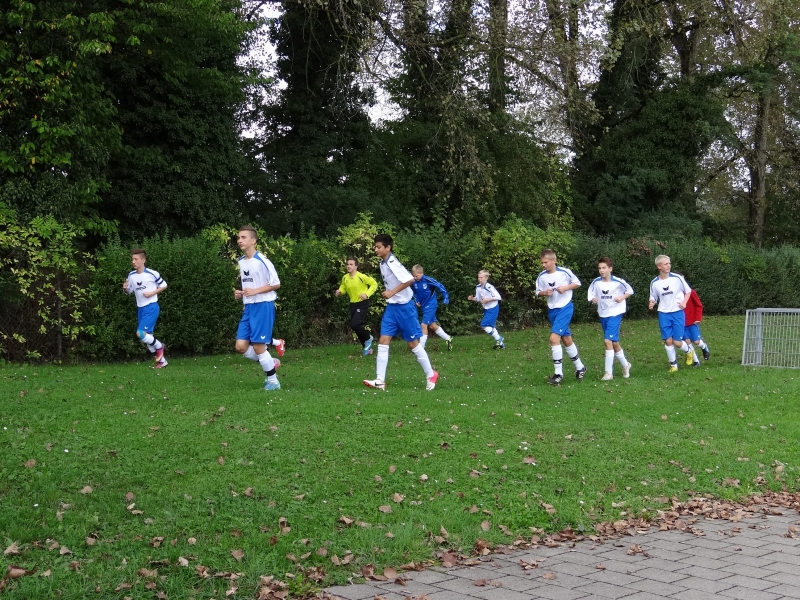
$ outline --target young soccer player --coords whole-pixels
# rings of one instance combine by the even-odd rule
[[[484,314],[479,326],[496,341],[492,349],[505,349],[504,339],[499,333],[495,326],[499,313],[499,303],[502,299],[500,294],[494,286],[487,281],[490,277],[490,272],[486,270],[481,270],[478,274],[478,284],[476,287],[475,295],[468,296],[467,300],[477,302],[481,304],[484,310]]]
[[[280,365],[280,360],[271,358],[266,345],[273,343],[280,357],[285,351],[284,340],[272,338],[275,315],[276,290],[280,289],[280,281],[271,261],[256,249],[257,231],[251,226],[243,226],[238,233],[237,244],[244,254],[239,260],[240,277],[243,288],[234,290],[235,299],[242,300],[244,307],[243,314],[238,327],[235,345],[236,350],[246,358],[259,362],[267,377],[263,389],[270,391],[277,390],[281,387],[275,372]]]
[[[405,340],[425,373],[427,391],[434,391],[439,375],[432,367],[424,347],[419,343],[422,333],[415,306],[412,301],[413,296],[410,287],[414,281],[413,277],[393,254],[393,238],[387,234],[380,234],[374,237],[374,251],[381,260],[380,268],[385,290],[381,294],[387,303],[381,324],[381,332],[378,342],[377,365],[377,375],[375,380],[364,380],[364,385],[381,390],[386,390],[386,373],[389,356],[389,345],[392,337],[398,335]]]
[[[452,351],[453,339],[438,323],[437,316],[438,303],[437,290],[442,294],[442,301],[445,305],[449,304],[449,296],[445,286],[433,278],[424,274],[424,270],[421,265],[417,264],[412,267],[411,272],[414,279],[411,288],[416,306],[422,308],[422,318],[421,322],[422,334],[420,344],[425,347],[430,330],[446,342],[448,351]]]
[[[168,363],[164,355],[165,347],[163,343],[154,337],[153,333],[160,311],[158,300],[158,294],[164,291],[167,287],[166,283],[157,271],[145,268],[146,252],[143,248],[135,248],[131,253],[131,261],[133,269],[129,274],[122,286],[125,293],[134,293],[137,304],[137,318],[138,322],[136,334],[139,340],[146,345],[149,351],[154,355],[156,369],[165,368]]]
[[[693,351],[690,345],[683,342],[683,334],[685,323],[685,316],[684,312],[691,290],[684,278],[679,274],[671,273],[671,261],[669,256],[660,255],[655,258],[655,264],[659,272],[658,276],[651,281],[650,287],[649,310],[653,309],[658,302],[658,316],[660,329],[669,363],[669,371],[674,372],[678,370],[676,351],[676,347],[687,354],[687,363],[693,362]]]
[[[349,325],[356,334],[359,341],[362,345],[362,355],[366,356],[372,353],[373,338],[363,325],[368,315],[370,303],[369,297],[377,290],[377,283],[375,279],[358,271],[358,260],[352,257],[346,260],[346,273],[343,277],[340,287],[335,292],[336,297],[346,292],[350,300],[350,321]]]
[[[573,362],[576,369],[576,378],[579,382],[584,379],[587,370],[580,358],[569,327],[574,310],[572,300],[573,290],[578,288],[581,284],[579,280],[570,269],[558,266],[556,253],[550,249],[544,249],[540,254],[541,263],[545,270],[541,272],[537,278],[536,287],[537,296],[547,296],[548,316],[551,323],[550,345],[555,374],[547,380],[552,385],[559,385],[563,380],[563,351],[561,346],[562,340],[567,354]]]
[[[600,276],[592,281],[588,291],[588,300],[597,306],[604,337],[605,352],[604,373],[601,381],[613,380],[613,366],[615,355],[622,368],[622,378],[629,378],[631,365],[625,355],[619,341],[619,335],[622,318],[627,309],[626,301],[634,292],[631,286],[624,280],[613,275],[613,261],[606,256],[598,260],[598,269]]]
[[[692,288],[684,310],[685,320],[685,325],[683,338],[686,344],[693,344],[702,352],[704,360],[709,360],[710,356],[710,351],[707,345],[702,338],[699,325],[702,320],[703,309],[703,305],[696,291]],[[686,364],[695,367],[699,367],[699,361],[696,350],[691,354],[687,354],[686,359]]]

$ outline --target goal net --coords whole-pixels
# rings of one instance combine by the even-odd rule
[[[800,368],[800,309],[772,309],[760,308],[747,310],[746,315],[742,361],[742,366],[756,366],[794,368]]]

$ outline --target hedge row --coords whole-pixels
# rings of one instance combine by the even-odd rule
[[[423,234],[394,232],[387,223],[373,223],[367,214],[357,222],[342,229],[336,239],[321,239],[309,234],[299,239],[262,239],[259,247],[275,264],[281,281],[275,334],[296,346],[338,343],[349,339],[347,301],[333,296],[344,270],[345,258],[354,255],[363,262],[362,269],[379,279],[378,262],[371,249],[373,235],[382,230],[394,234],[397,256],[408,268],[417,263],[448,288],[452,303],[439,309],[440,320],[449,332],[459,335],[476,332],[481,309],[465,298],[474,291],[478,270],[485,268],[492,272],[492,280],[503,295],[499,327],[509,331],[545,322],[545,303],[534,298],[535,279],[540,271],[539,252],[546,246],[558,251],[560,263],[572,268],[585,285],[575,293],[576,321],[596,320],[596,313],[586,300],[586,289],[597,273],[596,260],[609,255],[615,262],[614,273],[630,282],[636,293],[629,302],[629,318],[647,316],[648,284],[655,275],[654,257],[662,253],[670,255],[674,270],[683,274],[705,302],[706,314],[741,314],[749,307],[796,307],[796,291],[800,285],[800,249],[792,247],[758,251],[748,246],[722,246],[696,239],[659,240],[651,239],[607,240],[540,229],[513,218],[494,231],[429,231]],[[147,266],[160,271],[170,288],[159,296],[162,311],[156,334],[169,345],[171,353],[195,354],[231,351],[242,305],[232,297],[238,278],[234,229],[220,226],[191,239],[152,239],[141,242],[148,252]],[[130,248],[112,243],[100,249],[80,277],[88,279],[88,308],[83,313],[77,344],[69,345],[72,357],[106,360],[142,356],[143,346],[135,339],[136,312],[134,299],[120,290],[130,268]],[[17,360],[32,357],[32,348],[16,343],[12,331],[0,343],[6,358]],[[377,332],[384,301],[376,295],[368,324]],[[34,349],[45,358],[54,356],[53,347]],[[0,273],[0,279],[10,286],[10,273]],[[8,313],[12,303],[6,303],[0,314]]]

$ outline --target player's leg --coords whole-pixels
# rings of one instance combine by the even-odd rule
[[[605,381],[613,379],[613,364],[614,356],[613,343],[611,339],[609,339],[609,327],[608,318],[600,317],[601,328],[604,335],[604,373],[601,380]]]
[[[250,314],[250,308],[253,304],[248,304],[244,306],[244,310],[237,329],[235,345],[235,350],[244,357],[254,361],[258,361],[258,357],[250,342],[251,337]]]
[[[395,311],[393,304],[387,304],[381,323],[381,333],[378,341],[378,345],[376,363],[376,378],[373,380],[364,380],[363,383],[367,386],[383,390],[387,389],[385,382],[389,358],[389,345],[392,338],[399,331],[399,327],[397,323]]]
[[[499,312],[499,304],[492,308],[484,310],[483,318],[480,324],[484,331],[495,340],[494,349],[501,349],[505,348],[504,339],[495,327]]]
[[[260,302],[252,305],[250,318],[251,334],[250,339],[253,350],[256,354],[259,363],[266,376],[264,389],[268,391],[277,390],[281,387],[276,374],[277,369],[280,365],[280,360],[273,358],[269,353],[267,344],[272,341],[272,331],[274,326],[275,312],[274,302]]]
[[[139,308],[137,312],[138,320],[137,329],[136,333],[138,338],[147,348],[150,353],[154,355],[157,369],[167,365],[166,359],[164,359],[164,347],[163,343],[155,338],[153,334],[154,330],[160,311],[159,303],[152,303],[152,304]]]
[[[552,316],[551,339],[553,333],[558,334],[563,342],[565,351],[567,355],[572,361],[576,370],[576,377],[579,381],[583,379],[586,372],[586,368],[579,356],[578,349],[571,336],[570,325],[574,310],[574,305],[571,303],[563,307],[552,311]]]
[[[426,376],[426,389],[429,391],[433,390],[438,379],[438,373],[433,369],[424,346],[418,341],[422,334],[422,330],[416,316],[416,308],[410,303],[403,305],[397,305],[397,318],[399,329],[399,334],[407,343]]]

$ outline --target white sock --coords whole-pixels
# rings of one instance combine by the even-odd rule
[[[255,361],[259,361],[258,355],[256,353],[251,344],[247,349],[242,355],[245,358]]]
[[[432,367],[428,356],[425,350],[421,345],[418,345],[411,350],[415,355],[427,378],[431,377],[434,371]]]
[[[614,350],[605,350],[604,371],[608,373],[613,373]]]
[[[624,368],[628,367],[629,363],[624,353],[624,350],[621,349],[620,351],[615,354],[616,357],[621,366]]]
[[[701,339],[699,342],[698,347],[702,350],[708,350],[708,347],[706,343]]]
[[[579,357],[577,346],[573,342],[573,344],[565,348],[567,354],[573,362],[575,366],[576,370],[582,370],[584,367],[584,365]]]
[[[428,337],[428,335],[422,335],[419,341],[422,346],[424,347],[427,341]]]
[[[678,349],[687,354],[692,351],[691,350],[691,346],[682,341],[679,341],[680,345],[675,344]]]
[[[265,353],[258,355],[258,361],[265,373],[273,371],[273,374],[267,376],[268,381],[274,383],[278,382],[277,376],[274,372],[275,368],[275,361],[270,355],[268,351],[263,352]]]
[[[491,334],[493,338],[495,341],[499,341],[501,337],[497,329],[496,328],[492,328],[492,330]]]
[[[389,344],[378,344],[377,361],[377,375],[376,379],[381,382],[385,381],[386,372],[389,358]]]
[[[163,343],[157,339],[156,338],[153,345],[155,349],[156,350],[160,349],[163,347]]]
[[[668,360],[671,364],[676,362],[676,351],[674,346],[670,345],[665,345],[665,349],[667,354]]]
[[[551,346],[551,350],[554,367],[554,373],[557,375],[563,375],[563,365],[562,361],[563,357],[563,351],[560,344],[556,346]]]
[[[281,340],[279,339],[273,338],[272,340],[272,344],[273,346],[277,346],[280,344]]]
[[[450,337],[445,331],[442,327],[438,327],[434,333],[441,338],[445,340],[449,340],[451,338]]]

